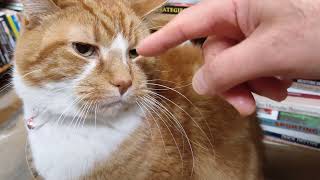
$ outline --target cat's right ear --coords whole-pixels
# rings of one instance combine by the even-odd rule
[[[48,15],[52,14],[60,9],[53,1],[49,0],[22,0],[22,2],[24,6],[24,24],[26,29],[31,29],[37,26],[41,23],[42,18],[43,18]]]

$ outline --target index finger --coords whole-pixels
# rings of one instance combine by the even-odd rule
[[[202,37],[206,37],[213,34],[221,34],[233,37],[237,37],[242,36],[241,30],[238,27],[237,19],[235,11],[236,11],[235,4],[230,0],[205,0],[194,6],[185,10],[160,30],[148,37],[140,43],[137,49],[139,53],[144,56],[150,56],[157,55],[166,51],[167,50],[184,42],[184,41]]]

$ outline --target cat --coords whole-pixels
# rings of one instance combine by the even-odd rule
[[[23,101],[25,122],[28,133],[28,157],[36,178],[49,180],[80,179],[117,179],[126,180],[160,179],[229,180],[250,180],[263,179],[263,152],[261,131],[256,116],[243,117],[229,104],[219,97],[209,97],[197,95],[191,87],[192,76],[203,63],[201,49],[191,44],[186,43],[159,56],[150,58],[139,56],[135,49],[139,42],[150,34],[149,16],[166,1],[160,0],[23,0],[25,8],[22,32],[17,44],[15,55],[14,83],[16,91]]]

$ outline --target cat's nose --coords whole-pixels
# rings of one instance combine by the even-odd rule
[[[111,84],[117,87],[118,87],[119,91],[121,95],[125,94],[132,85],[132,80],[127,79],[123,79],[119,78],[121,79],[116,79],[111,81]]]

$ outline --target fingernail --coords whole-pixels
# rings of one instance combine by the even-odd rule
[[[208,90],[208,86],[205,80],[204,74],[202,70],[199,70],[196,74],[193,80],[193,87],[196,92],[201,95],[202,95],[206,94]]]

